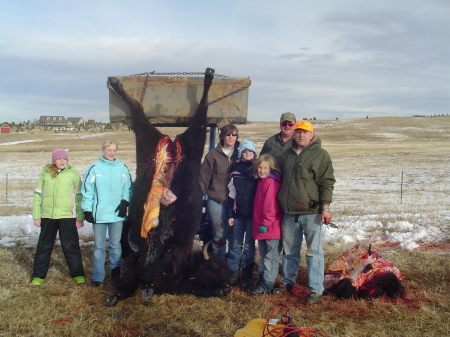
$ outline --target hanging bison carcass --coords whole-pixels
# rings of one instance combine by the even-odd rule
[[[203,93],[195,113],[191,118],[189,127],[173,141],[150,123],[143,110],[141,103],[124,90],[120,80],[114,77],[108,79],[109,85],[114,91],[130,107],[130,118],[136,138],[136,151],[137,169],[129,211],[130,231],[129,236],[136,246],[136,250],[125,259],[122,268],[118,292],[106,300],[109,306],[116,304],[119,300],[132,296],[139,286],[144,287],[143,298],[150,298],[152,294],[171,293],[188,293],[200,296],[226,296],[230,290],[229,284],[230,272],[226,263],[212,255],[192,252],[193,242],[202,214],[202,193],[199,183],[199,170],[205,145],[208,104],[208,93],[214,77],[214,69],[207,68],[204,75]]]

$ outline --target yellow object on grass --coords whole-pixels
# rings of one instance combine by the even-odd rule
[[[280,332],[282,332],[285,326],[283,324],[277,323],[273,325],[269,324],[267,327],[266,331],[264,331],[265,325],[266,327],[267,320],[262,318],[258,318],[250,321],[244,328],[240,329],[235,332],[234,337],[262,337],[265,333],[274,332],[273,336],[278,336]],[[270,333],[268,336],[272,336]]]

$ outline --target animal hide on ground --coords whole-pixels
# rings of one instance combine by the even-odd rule
[[[404,295],[404,287],[401,285],[402,275],[400,271],[393,263],[386,259],[382,258],[379,252],[369,246],[357,245],[350,250],[343,254],[332,263],[325,272],[324,286],[326,292],[335,294],[338,298],[373,298],[381,296],[396,297],[400,297]]]

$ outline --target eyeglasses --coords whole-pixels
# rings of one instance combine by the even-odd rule
[[[226,133],[225,136],[231,137],[229,136],[236,137],[239,135],[237,133]]]
[[[284,121],[281,123],[283,127],[289,126],[290,127],[294,126],[294,123],[292,123],[294,122]]]

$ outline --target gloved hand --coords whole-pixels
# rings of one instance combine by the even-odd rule
[[[118,216],[122,218],[124,218],[125,217],[127,213],[127,209],[129,204],[129,202],[123,199],[120,203],[115,210],[117,212],[118,210]]]
[[[93,213],[88,211],[86,211],[84,212],[85,220],[88,221],[90,223],[95,224],[95,220],[93,216]]]
[[[34,224],[36,227],[40,227],[41,225],[41,219],[36,219],[38,220],[34,220]]]
[[[262,233],[268,232],[267,231],[267,227],[265,226],[260,226],[259,228],[259,232]]]
[[[76,221],[76,228],[78,229],[83,227],[84,226],[84,222],[82,221]]]

